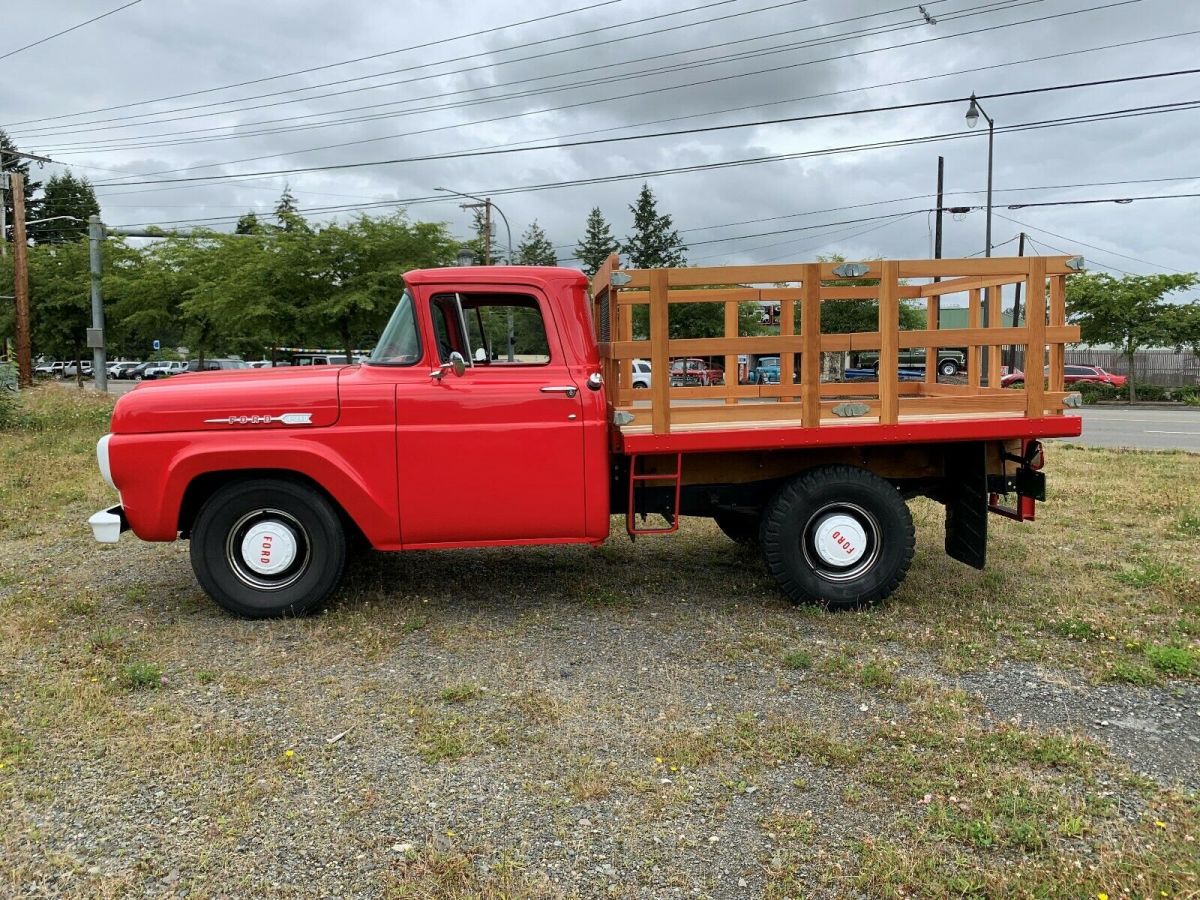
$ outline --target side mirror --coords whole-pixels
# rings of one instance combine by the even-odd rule
[[[440,381],[444,376],[448,370],[453,371],[455,375],[460,377],[465,374],[467,366],[466,360],[461,353],[457,351],[453,351],[450,355],[450,361],[437,367],[430,372],[430,377]]]

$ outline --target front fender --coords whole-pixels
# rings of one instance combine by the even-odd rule
[[[149,541],[172,541],[178,537],[180,510],[188,485],[201,475],[242,470],[271,470],[301,475],[317,483],[338,503],[376,548],[397,547],[400,542],[397,497],[394,427],[390,423],[385,426],[338,427],[291,432],[261,430],[113,435],[109,447],[111,469],[130,527],[139,538]]]

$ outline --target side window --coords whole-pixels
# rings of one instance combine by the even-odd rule
[[[448,361],[450,352],[457,350],[476,367],[547,365],[551,358],[546,329],[537,301],[531,296],[512,294],[480,294],[463,293],[435,295],[432,299],[432,319],[442,361]]]

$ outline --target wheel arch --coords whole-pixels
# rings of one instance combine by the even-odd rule
[[[262,468],[244,469],[238,468],[199,473],[189,482],[184,490],[178,513],[177,528],[183,537],[189,538],[196,518],[205,502],[219,490],[237,482],[265,479],[284,481],[304,486],[323,496],[335,509],[349,538],[369,543],[361,528],[339,500],[311,476],[295,470],[276,468]]]

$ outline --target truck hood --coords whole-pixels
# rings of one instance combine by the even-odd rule
[[[298,430],[332,425],[339,416],[338,378],[345,367],[305,367],[222,371],[176,375],[164,381],[144,382],[119,399],[114,410],[111,431],[117,434],[228,430]]]

